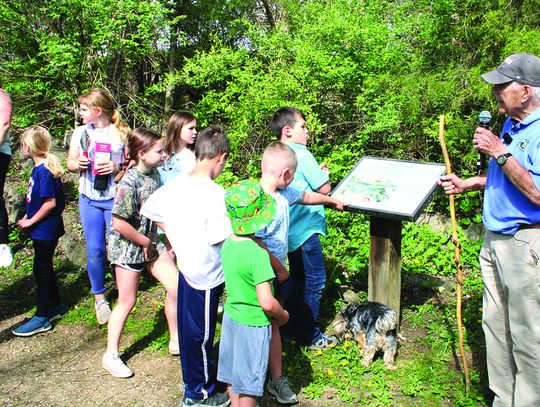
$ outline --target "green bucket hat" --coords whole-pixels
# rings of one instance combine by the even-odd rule
[[[246,235],[255,233],[269,225],[275,216],[276,211],[274,198],[265,193],[258,181],[251,179],[247,179],[235,183],[227,189],[225,198],[228,214],[231,220],[233,232],[238,235]]]

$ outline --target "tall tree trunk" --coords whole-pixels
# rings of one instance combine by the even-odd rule
[[[174,74],[176,67],[176,56],[178,47],[176,41],[176,35],[171,33],[171,43],[169,51],[168,64],[168,72],[170,77]],[[173,91],[171,83],[167,82],[165,93],[164,113],[166,116],[169,115],[172,109],[173,101]]]
[[[179,35],[181,31],[180,25],[178,22],[173,26],[171,26],[171,30],[169,38],[170,44],[168,60],[168,73],[171,78],[174,74],[177,68],[178,50],[179,52],[178,43]],[[170,82],[167,82],[165,91],[164,112],[165,116],[163,120],[171,114],[174,104],[174,90]],[[184,14],[185,9],[183,0],[176,0],[172,6],[174,10],[174,17],[178,17]]]
[[[275,28],[275,20],[268,0],[262,0],[263,5],[265,10],[266,17],[269,25],[272,30]]]

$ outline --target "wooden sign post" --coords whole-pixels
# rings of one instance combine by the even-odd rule
[[[401,250],[402,222],[398,220],[388,219],[377,217],[371,217],[370,228],[370,249],[368,285],[368,300],[380,302],[387,305],[400,314],[401,274]]]
[[[331,193],[333,197],[351,203],[346,210],[364,213],[371,216],[370,227],[370,249],[368,285],[368,299],[386,304],[400,313],[401,277],[401,251],[402,221],[416,221],[429,202],[435,190],[438,178],[445,173],[445,165],[439,164],[367,157],[363,157],[351,171]]]

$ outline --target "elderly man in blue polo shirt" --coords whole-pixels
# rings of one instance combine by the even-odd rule
[[[439,181],[447,195],[485,188],[483,219],[487,231],[480,255],[480,262],[484,284],[483,303],[483,327],[486,339],[489,386],[495,394],[493,406],[540,407],[540,172],[540,59],[534,55],[519,53],[510,56],[494,71],[485,74],[481,77],[493,86],[492,90],[499,104],[499,112],[507,116],[500,138],[481,126],[477,128],[473,140],[476,149],[490,157],[487,176],[482,175],[462,180],[453,174],[441,177]]]

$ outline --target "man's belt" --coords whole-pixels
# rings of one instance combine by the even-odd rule
[[[524,224],[520,225],[519,229],[540,229],[540,223],[537,223],[533,224]]]

